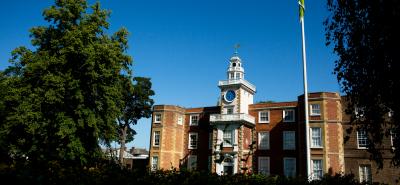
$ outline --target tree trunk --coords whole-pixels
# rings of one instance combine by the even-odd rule
[[[123,158],[125,150],[126,134],[128,127],[128,125],[124,125],[124,127],[122,129],[122,134],[120,138],[121,148],[120,147],[119,159],[121,167],[123,166],[124,158]]]

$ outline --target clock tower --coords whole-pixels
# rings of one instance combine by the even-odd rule
[[[244,79],[245,75],[241,60],[236,51],[233,56],[230,58],[227,73],[227,80],[219,81],[218,86],[221,90],[220,97],[221,114],[214,114],[210,115],[210,122],[213,127],[213,155],[215,163],[212,166],[215,173],[222,174],[232,174],[241,172],[246,169],[247,166],[251,166],[251,148],[250,146],[253,141],[253,136],[255,124],[255,118],[249,114],[249,105],[253,103],[253,97],[256,91],[256,87],[252,84]]]

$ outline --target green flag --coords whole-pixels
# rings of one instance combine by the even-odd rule
[[[301,20],[304,16],[305,7],[304,4],[304,0],[298,0],[299,6],[299,16]]]

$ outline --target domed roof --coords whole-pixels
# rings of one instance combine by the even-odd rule
[[[241,61],[240,57],[236,55],[235,55],[231,57],[230,60],[231,61]]]

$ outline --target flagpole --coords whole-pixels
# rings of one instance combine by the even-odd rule
[[[305,123],[306,143],[306,162],[307,164],[306,166],[307,176],[309,180],[311,177],[311,162],[310,143],[309,130],[310,132],[309,125],[309,116],[308,93],[307,76],[306,55],[305,37],[304,26],[304,0],[299,0],[300,18],[301,25],[302,39],[302,49],[303,69],[303,76],[304,92],[304,96],[305,116]]]

